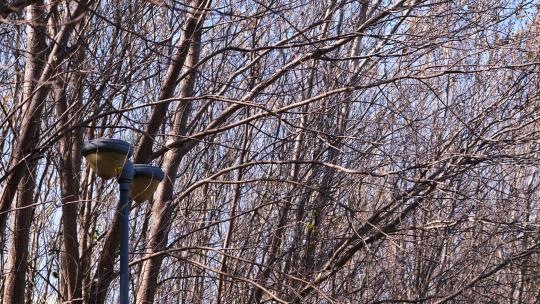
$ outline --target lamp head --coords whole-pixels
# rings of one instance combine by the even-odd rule
[[[138,203],[142,203],[147,200],[151,199],[159,184],[164,178],[164,173],[159,167],[143,164],[133,164],[134,172],[134,176],[130,186],[129,197]]]
[[[121,140],[105,138],[101,138],[84,142],[82,149],[82,153],[88,162],[91,168],[95,171],[98,176],[104,179],[110,179],[119,175],[122,171],[122,169],[127,160],[132,153],[132,148],[130,144]]]

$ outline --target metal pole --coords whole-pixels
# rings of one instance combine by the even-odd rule
[[[121,233],[120,242],[120,304],[129,304],[129,222],[130,204],[128,194],[134,171],[131,161],[127,161],[123,169],[122,173],[118,179],[120,194],[119,208],[120,216],[120,235]]]

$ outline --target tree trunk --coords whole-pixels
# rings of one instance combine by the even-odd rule
[[[9,241],[9,251],[7,265],[7,269],[4,293],[2,303],[11,304],[24,303],[27,267],[28,263],[28,251],[29,235],[34,207],[32,206],[35,183],[35,174],[27,174],[21,182],[21,187],[18,193],[17,206],[20,209],[16,211],[11,223],[12,236]]]
[[[148,236],[148,243],[149,251],[147,255],[160,251],[165,247],[167,240],[171,222],[171,217],[173,210],[172,204],[174,185],[176,178],[178,169],[183,155],[179,149],[173,149],[165,154],[163,165],[165,174],[165,178],[159,186],[157,190],[157,196],[152,207],[150,224],[150,230]],[[139,279],[139,285],[136,299],[136,303],[153,303],[157,285],[157,279],[163,258],[161,255],[147,260],[143,263]],[[199,27],[196,32],[193,44],[187,60],[186,70],[189,71],[189,75],[182,81],[181,85],[180,98],[193,96],[195,83],[197,74],[195,69],[191,69],[199,62],[201,32]],[[172,132],[172,139],[186,134],[187,120],[191,111],[191,106],[190,102],[182,101],[178,103],[175,113]]]
[[[28,165],[24,167],[25,174],[19,186],[17,202],[14,207],[22,209],[17,210],[11,224],[12,235],[9,241],[9,249],[7,271],[2,303],[24,303],[25,285],[28,257],[28,249],[30,226],[34,207],[29,207],[32,203],[35,184],[35,176],[36,161],[31,161]],[[22,103],[29,100],[36,86],[36,80],[42,71],[46,55],[45,30],[43,24],[44,20],[43,1],[37,3],[27,8],[27,19],[30,23],[27,27],[27,53],[23,89]],[[25,115],[24,121],[32,121],[32,112],[29,111],[28,107],[23,107]],[[33,124],[32,128],[34,131],[33,137],[37,135],[39,128],[39,122]],[[11,195],[15,192],[14,188],[9,189],[6,187],[3,193]],[[14,180],[11,185],[17,185]]]
[[[59,170],[61,191],[62,213],[62,226],[63,248],[61,262],[61,273],[64,278],[66,286],[61,289],[67,291],[63,298],[74,303],[82,303],[82,269],[80,263],[77,227],[79,193],[78,189],[77,174],[80,170],[80,160],[74,160],[81,155],[74,155],[74,146],[79,146],[80,142],[73,139],[69,131],[60,138],[59,147]],[[61,80],[57,80],[54,85],[54,92],[56,103],[56,108],[57,118],[63,126],[67,126],[70,117],[68,112],[66,90],[65,83]],[[79,167],[74,167],[79,163]]]

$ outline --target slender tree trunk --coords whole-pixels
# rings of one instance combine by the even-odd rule
[[[105,242],[103,252],[111,252],[110,255],[101,254],[98,263],[99,268],[97,269],[88,294],[88,303],[95,304],[105,303],[108,289],[115,276],[114,271],[114,263],[118,254],[117,250],[120,239],[120,231],[119,222],[120,218],[115,216],[112,223]]]
[[[63,248],[61,262],[61,273],[66,284],[65,289],[67,294],[63,295],[65,299],[74,303],[82,303],[82,296],[81,292],[82,280],[82,269],[80,263],[77,227],[79,193],[78,189],[77,174],[80,170],[80,160],[75,160],[81,155],[74,155],[74,151],[77,153],[73,146],[80,146],[80,140],[74,140],[70,133],[66,133],[60,138],[59,145],[59,167],[62,209],[62,226]],[[54,92],[56,103],[56,111],[58,119],[61,123],[67,127],[69,119],[67,96],[65,84],[62,80],[57,80],[54,85]],[[75,165],[79,165],[78,169]]]
[[[225,239],[223,245],[223,249],[225,253],[228,253],[227,249],[230,245],[233,234],[235,227],[235,220],[237,207],[240,200],[241,192],[242,188],[240,183],[238,183],[235,188],[234,198],[231,203],[230,210],[230,214],[227,216],[230,218],[229,225],[227,230]],[[221,260],[220,272],[218,275],[217,289],[216,296],[216,303],[218,304],[222,303],[222,298],[223,286],[225,278],[222,273],[228,273],[227,255],[223,254]],[[246,130],[244,134],[244,141],[241,154],[239,158],[240,165],[246,161],[247,149],[251,135],[251,130],[249,126],[246,126]],[[241,181],[243,177],[243,169],[239,169],[237,179],[239,181]]]
[[[29,207],[33,201],[33,196],[35,185],[35,175],[36,161],[32,161],[22,168],[25,172],[24,176],[19,186],[17,202],[14,207],[21,208],[15,212],[15,216],[11,224],[11,229],[12,233],[9,243],[9,249],[7,271],[2,303],[24,303],[25,289],[25,283],[28,259],[28,248],[30,227],[34,207]],[[42,72],[46,55],[45,30],[43,25],[44,21],[43,1],[39,1],[34,5],[30,6],[26,9],[28,22],[27,31],[27,53],[24,78],[22,102],[29,100],[36,86],[36,80]],[[25,117],[24,121],[32,121],[33,115],[27,104],[24,108]],[[33,122],[31,126],[34,131],[33,137],[37,135],[39,128],[39,122]],[[10,189],[6,187],[3,193],[11,195],[15,189]],[[11,185],[16,185],[15,180]]]
[[[4,293],[2,303],[11,304],[24,303],[27,267],[28,263],[28,248],[30,229],[34,207],[31,207],[33,199],[35,184],[35,174],[27,174],[21,182],[21,187],[18,193],[17,204],[17,208],[22,208],[15,212],[15,215],[11,222],[12,237],[9,242],[9,250],[6,279]]]
[[[164,180],[157,189],[157,196],[152,207],[150,225],[150,230],[148,236],[149,255],[155,252],[162,250],[166,244],[171,223],[171,218],[173,210],[171,202],[173,198],[174,183],[175,183],[178,170],[183,155],[179,149],[173,149],[165,154],[163,165],[165,176]],[[136,303],[153,303],[157,285],[157,279],[163,258],[161,255],[147,260],[143,263],[139,279],[139,286],[136,299]],[[190,52],[188,57],[186,70],[190,71],[188,76],[182,81],[179,97],[189,97],[193,96],[195,83],[197,74],[195,69],[191,69],[199,62],[201,32],[199,27],[196,32],[195,38]],[[174,117],[172,133],[172,138],[185,135],[187,131],[187,121],[192,108],[189,102],[181,101],[177,106]]]

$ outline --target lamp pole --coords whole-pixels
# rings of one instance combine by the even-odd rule
[[[119,203],[120,219],[120,276],[120,304],[129,304],[129,263],[128,265],[129,257],[129,218],[130,210],[129,193],[130,185],[133,179],[134,174],[134,170],[132,162],[128,160],[125,164],[119,177],[118,180],[120,195]]]
[[[164,177],[164,172],[158,167],[142,164],[133,164],[129,159],[132,153],[132,148],[130,144],[121,140],[105,138],[91,140],[83,144],[82,151],[83,156],[87,159],[88,163],[98,176],[105,179],[111,179],[116,177],[119,185],[119,194],[118,210],[120,217],[120,304],[129,304],[129,228],[130,198],[139,203],[150,200],[159,183]]]

